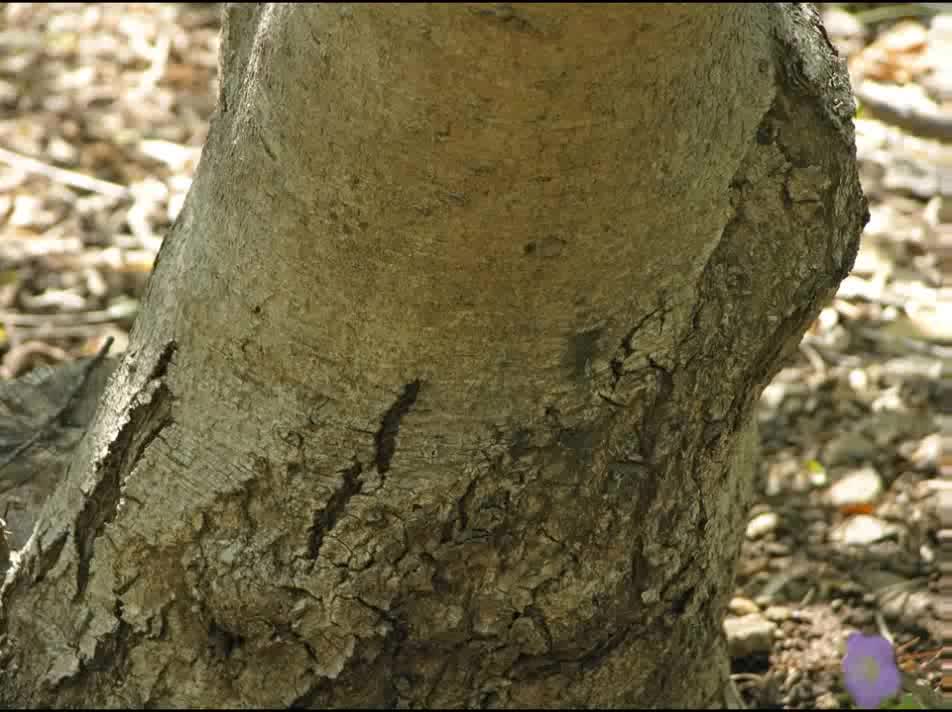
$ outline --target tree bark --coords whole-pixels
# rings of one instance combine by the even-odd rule
[[[808,5],[703,5],[228,5],[219,104],[191,192],[160,253],[143,309],[90,428],[2,590],[0,703],[29,706],[391,706],[395,707],[720,706],[728,669],[721,625],[749,502],[755,440],[750,413],[760,391],[852,265],[866,210],[855,169],[848,77]]]

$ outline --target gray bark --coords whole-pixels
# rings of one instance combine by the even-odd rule
[[[866,209],[856,176],[848,78],[807,5],[345,5],[228,6],[219,105],[190,195],[159,256],[142,314],[61,487],[55,491],[0,595],[0,703],[34,706],[717,706],[724,700],[726,657],[721,626],[749,501],[754,443],[750,411],[760,391],[852,264]]]

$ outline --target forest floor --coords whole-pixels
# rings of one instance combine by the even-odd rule
[[[935,497],[942,457],[941,431],[950,432],[952,355],[952,13],[938,14],[922,5],[862,5],[856,13],[828,3],[822,7],[829,35],[848,62],[861,109],[857,123],[857,152],[871,213],[854,270],[805,336],[798,353],[764,392],[758,414],[764,450],[727,629],[735,684],[747,706],[766,708],[848,707],[840,670],[846,636],[852,631],[883,634],[893,640],[908,681],[938,686],[938,633],[934,620],[937,547]],[[123,351],[160,241],[180,209],[198,161],[217,94],[218,6],[212,3],[96,4],[10,4],[0,14],[0,379],[13,379],[37,367],[96,354],[111,337],[113,354]]]

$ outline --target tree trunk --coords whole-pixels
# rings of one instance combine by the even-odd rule
[[[752,487],[752,407],[764,385],[852,265],[866,209],[855,170],[848,77],[808,5],[405,4],[231,5],[226,10],[219,105],[191,193],[160,254],[143,311],[86,436],[2,591],[0,703],[35,706],[394,706],[398,707],[711,706],[722,705],[727,663],[721,627]]]

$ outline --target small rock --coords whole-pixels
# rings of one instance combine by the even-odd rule
[[[754,602],[747,598],[737,596],[731,599],[728,607],[731,614],[735,616],[742,616],[754,614],[758,614],[761,610]]]
[[[752,614],[739,617],[727,617],[724,622],[724,627],[728,643],[729,654],[733,658],[740,658],[757,654],[768,654],[771,650],[776,629],[776,625],[757,614]]]
[[[843,38],[863,38],[867,32],[864,24],[851,13],[839,7],[833,6],[824,6],[822,13],[823,23],[830,37],[838,39]]]
[[[861,462],[870,459],[875,449],[874,443],[860,433],[848,432],[835,437],[824,446],[821,462],[828,468],[846,464]]]
[[[781,623],[791,618],[791,611],[788,607],[779,605],[772,605],[767,608],[763,616],[768,620],[775,623]]]
[[[757,539],[775,530],[779,524],[779,516],[774,512],[767,512],[756,516],[747,524],[746,535],[747,539]]]
[[[867,466],[852,472],[844,476],[831,486],[829,490],[829,496],[833,505],[839,507],[852,505],[873,503],[879,497],[883,490],[882,478],[874,468]]]
[[[773,410],[778,408],[784,399],[786,387],[781,383],[772,383],[765,387],[761,394],[761,401],[763,405],[769,409]]]
[[[50,209],[43,201],[36,197],[28,195],[20,195],[15,198],[12,213],[8,219],[10,224],[16,227],[33,228],[44,230],[53,226],[61,218],[61,213]]]
[[[952,15],[946,14],[939,14],[933,18],[926,47],[928,60],[935,63],[935,70],[928,75],[928,81],[923,81],[923,85],[940,103],[952,99],[952,74],[949,70],[948,63],[936,60],[947,56],[952,48]],[[940,3],[944,8],[949,9],[947,3]]]
[[[840,705],[835,695],[831,692],[824,692],[819,695],[816,700],[816,709],[839,709]]]
[[[859,392],[865,392],[869,387],[869,378],[865,370],[858,368],[854,368],[849,373],[848,378],[848,382],[852,390]]]
[[[894,532],[895,528],[877,517],[866,515],[858,515],[850,518],[830,531],[830,541],[848,546],[861,546],[871,544],[886,538]]]

